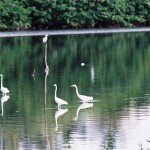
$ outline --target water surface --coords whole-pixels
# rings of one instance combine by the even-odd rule
[[[149,132],[150,118],[150,64],[150,36],[149,32],[144,32],[138,33],[121,33],[99,34],[75,35],[57,35],[49,37],[47,47],[42,43],[42,36],[14,37],[0,37],[0,72],[4,77],[3,83],[10,91],[9,98],[5,97],[1,95],[0,137],[0,149],[36,149],[40,150],[47,149],[70,149],[77,150],[84,149],[103,150],[107,149],[118,150],[122,149],[129,150],[144,148],[150,148],[150,136]],[[75,92],[75,89],[69,86],[73,84],[77,84],[80,93],[94,97],[94,101],[89,103],[81,103]],[[68,102],[68,106],[63,106],[59,110],[54,100],[54,86],[55,82],[58,86],[58,96]],[[45,73],[45,48],[47,48],[47,64],[49,68],[48,74]],[[84,62],[84,66],[80,65]]]

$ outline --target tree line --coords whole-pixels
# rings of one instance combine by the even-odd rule
[[[13,30],[38,29],[53,29],[76,28],[93,28],[114,27],[123,27],[146,26],[150,26],[150,1],[148,0],[89,0],[0,0],[0,30]]]

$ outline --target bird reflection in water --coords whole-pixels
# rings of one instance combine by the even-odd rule
[[[84,109],[91,108],[93,107],[93,103],[84,103],[80,104],[76,112],[76,118],[75,116],[73,120],[76,121],[78,120],[78,118],[80,110]]]
[[[1,98],[1,107],[2,113],[1,111],[1,116],[3,116],[3,106],[4,102],[9,101],[7,100],[11,97],[8,95],[3,95]]]
[[[68,109],[64,109],[58,108],[58,109],[55,113],[55,120],[56,128],[55,128],[57,132],[58,128],[58,118],[63,115],[68,111]]]

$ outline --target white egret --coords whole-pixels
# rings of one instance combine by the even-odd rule
[[[81,95],[79,94],[77,85],[73,84],[72,86],[71,84],[71,87],[75,87],[76,89],[76,93],[78,97],[81,101],[86,102],[93,100],[93,97],[89,96]]]
[[[3,87],[3,76],[4,75],[0,74],[1,78],[1,90],[4,96],[5,95],[10,92],[9,91],[6,87]]]
[[[48,37],[47,33],[43,39],[43,43],[46,43],[48,38]]]
[[[58,108],[58,109],[55,113],[55,118],[56,130],[57,132],[58,127],[58,123],[57,119],[68,111],[68,109],[64,109]]]
[[[77,121],[79,113],[80,110],[89,108],[93,107],[93,103],[83,103],[80,105],[79,106],[76,112],[76,118],[75,116],[74,120]]]
[[[61,105],[67,105],[69,104],[65,101],[57,97],[57,85],[56,84],[52,85],[55,86],[55,98],[54,96],[55,101],[58,105],[58,109],[59,107],[60,109]]]

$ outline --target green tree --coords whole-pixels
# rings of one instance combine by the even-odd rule
[[[46,1],[40,0],[8,0],[6,1],[2,0],[0,3],[0,29],[30,29],[28,28],[35,29],[51,29],[74,28],[90,28],[97,27],[95,28],[104,27],[122,27],[145,26],[150,26],[150,4],[149,0],[137,0],[133,1],[127,0],[95,0],[91,1],[87,0],[44,0]]]
[[[32,28],[36,28],[40,29],[43,28],[47,28],[52,25],[52,19],[51,21],[52,15],[52,8],[55,2],[55,0],[45,0],[47,1],[39,0],[24,0],[24,4],[26,7],[30,12],[29,16],[31,19],[31,24]]]
[[[13,0],[8,0],[6,1],[0,1],[0,29],[22,29],[29,28],[30,26],[30,20],[28,16],[30,12],[28,9],[24,8],[23,4],[20,0],[20,2],[16,0],[15,1]]]

